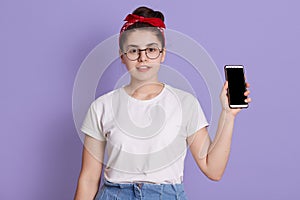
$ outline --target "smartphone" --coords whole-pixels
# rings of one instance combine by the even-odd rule
[[[229,107],[232,108],[248,108],[248,103],[245,102],[245,99],[248,97],[243,94],[246,90],[246,86],[244,72],[244,66],[242,65],[225,65],[224,67],[226,80],[228,81],[228,88],[227,92],[229,103]]]

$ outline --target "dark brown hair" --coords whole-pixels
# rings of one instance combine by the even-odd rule
[[[164,21],[164,15],[159,11],[154,11],[154,10],[144,6],[143,6],[134,10],[132,13],[133,14],[141,16],[148,18],[158,18]],[[130,31],[127,30],[132,30],[137,28],[154,27],[154,26],[148,23],[142,22],[136,22],[130,26],[120,35],[119,44],[120,49],[123,50],[123,45],[125,41],[127,35]],[[165,46],[165,39],[163,33],[157,28],[153,29],[148,29],[151,31],[155,33],[162,45],[162,48],[166,47]]]

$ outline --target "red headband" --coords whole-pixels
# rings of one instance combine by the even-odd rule
[[[141,16],[133,14],[130,14],[123,20],[126,21],[126,22],[121,29],[120,33],[124,32],[128,27],[138,22],[143,22],[148,23],[152,25],[161,29],[166,27],[163,21],[159,18],[148,18]]]

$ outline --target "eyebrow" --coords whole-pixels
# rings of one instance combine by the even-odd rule
[[[154,45],[159,46],[157,43],[150,43],[146,45],[147,47],[152,46]],[[140,47],[137,45],[131,44],[127,46],[127,48],[130,47],[138,47],[136,48]]]

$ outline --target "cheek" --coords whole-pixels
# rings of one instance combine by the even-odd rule
[[[130,71],[131,68],[129,66],[125,65],[127,70]]]
[[[132,65],[131,61],[128,60],[125,55],[123,55],[122,54],[121,59],[122,64],[124,64],[128,70],[129,67],[130,69],[133,64]]]
[[[135,68],[135,64],[130,62],[131,61],[127,61],[124,59],[123,58],[122,62],[125,66],[128,71],[133,70],[131,69]]]

